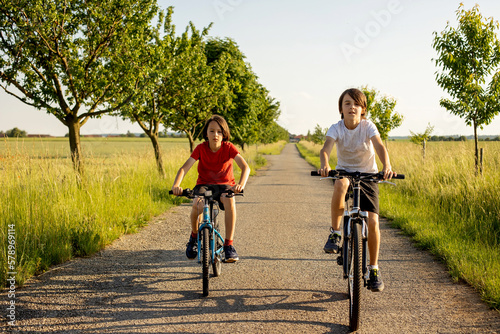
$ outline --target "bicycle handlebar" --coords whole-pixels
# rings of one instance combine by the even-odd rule
[[[196,196],[192,190],[188,188],[187,189],[183,189],[183,191],[181,195],[179,196],[183,196],[189,198],[193,198]],[[239,196],[243,196],[243,191],[240,193],[236,193],[232,190],[230,189],[228,189],[223,191],[219,194],[225,194],[223,193],[230,195],[227,197]],[[168,194],[173,195],[173,191],[171,189]]]
[[[357,177],[360,179],[364,179],[373,178],[378,180],[382,180],[384,175],[383,172],[375,173],[370,173],[352,172],[348,172],[344,170],[330,170],[328,176],[331,177]],[[396,174],[398,175],[391,177],[394,179],[405,179],[405,175],[401,174]],[[321,176],[321,174],[316,171],[311,171],[311,176]]]
[[[189,197],[187,198],[192,198],[194,197],[193,192],[191,189],[187,188],[188,189],[183,189],[183,191],[181,195],[178,196],[180,196]],[[169,192],[169,195],[173,195],[173,191],[171,189]]]

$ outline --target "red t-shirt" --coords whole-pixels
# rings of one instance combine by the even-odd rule
[[[226,184],[231,186],[235,185],[235,181],[233,173],[233,159],[240,153],[232,143],[226,141],[222,142],[221,148],[216,152],[212,152],[207,141],[197,146],[191,155],[192,158],[199,161],[198,166],[198,176],[197,185],[202,184]]]

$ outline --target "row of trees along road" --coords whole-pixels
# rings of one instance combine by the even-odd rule
[[[71,155],[75,170],[79,173],[83,172],[80,129],[91,118],[98,118],[106,114],[120,116],[138,123],[150,139],[154,147],[158,170],[164,174],[158,137],[161,126],[186,133],[192,149],[194,141],[200,137],[201,127],[210,114],[218,113],[226,117],[234,134],[233,141],[243,146],[259,141],[269,142],[281,138],[288,138],[287,131],[277,125],[276,120],[279,115],[279,103],[270,98],[268,92],[258,81],[235,42],[229,39],[208,39],[209,26],[199,31],[191,22],[182,35],[177,36],[172,21],[173,10],[170,6],[165,12],[160,10],[155,0],[119,1],[115,0],[89,1],[30,0],[26,1],[1,1],[0,9],[0,86],[8,93],[25,103],[53,115],[68,127]]]

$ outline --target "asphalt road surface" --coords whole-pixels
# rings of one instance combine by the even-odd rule
[[[28,333],[342,333],[348,333],[348,306],[347,283],[341,277],[341,268],[336,264],[335,255],[325,254],[322,249],[329,232],[329,205],[332,188],[331,182],[309,176],[312,168],[299,155],[295,146],[288,144],[281,155],[268,157],[270,165],[249,180],[244,197],[237,198],[238,215],[235,244],[241,260],[233,264],[223,264],[221,277],[210,279],[210,296],[202,298],[201,265],[185,258],[185,247],[189,234],[189,204],[179,206],[157,218],[137,234],[124,236],[95,256],[73,260],[31,280],[16,293],[16,327],[0,324],[6,331]],[[444,266],[427,253],[416,249],[408,239],[382,221],[382,240],[379,266],[386,288],[381,294],[364,290],[359,333],[500,333],[500,313],[488,308],[470,287],[452,281]],[[5,301],[2,313],[7,314]],[[8,300],[4,291],[2,301]]]

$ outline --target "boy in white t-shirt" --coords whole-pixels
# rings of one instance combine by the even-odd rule
[[[330,170],[329,159],[333,146],[337,144],[337,164],[336,169],[341,169],[351,172],[361,172],[378,173],[375,157],[376,152],[383,166],[384,179],[390,179],[397,174],[392,171],[388,153],[382,142],[380,135],[374,123],[366,119],[367,107],[366,97],[360,90],[353,88],[343,92],[339,99],[339,108],[342,119],[337,123],[332,125],[328,131],[324,145],[320,152],[321,168],[318,172],[323,176],[327,176]],[[372,292],[382,291],[384,287],[378,267],[378,256],[380,244],[378,190],[378,183],[361,181],[360,209],[368,212],[368,245],[370,257],[370,274],[369,287]],[[332,229],[324,248],[326,253],[338,253],[341,240],[341,232],[340,228],[344,209],[344,199],[349,186],[349,179],[344,179],[335,180],[331,205]]]

